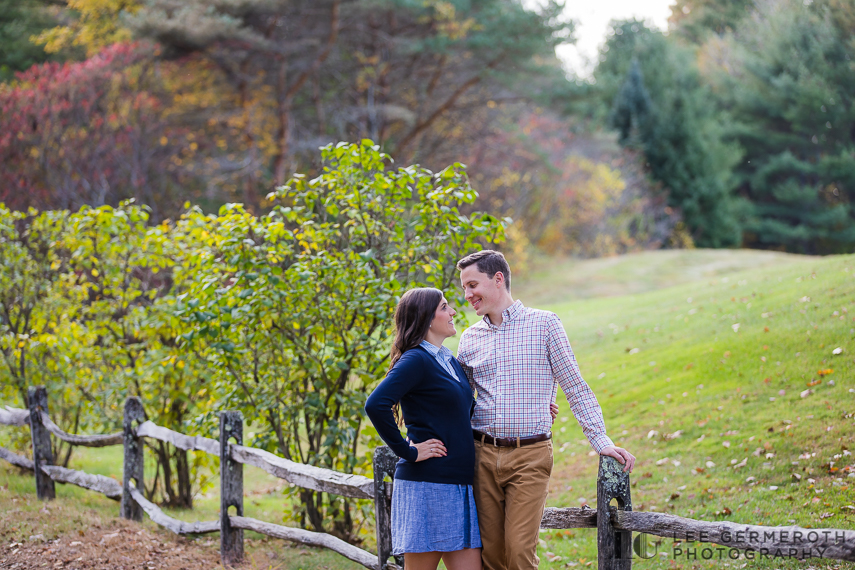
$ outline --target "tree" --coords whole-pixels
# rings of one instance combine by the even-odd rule
[[[172,240],[173,227],[169,223],[151,224],[148,208],[125,203],[118,207],[84,208],[70,216],[67,231],[60,245],[72,252],[68,264],[72,278],[65,280],[64,297],[77,300],[79,308],[75,316],[88,341],[75,362],[91,379],[91,387],[82,391],[105,424],[121,425],[124,400],[130,395],[142,398],[146,418],[158,424],[183,433],[197,432],[191,421],[204,409],[197,400],[206,382],[205,362],[193,352],[180,348],[178,340],[184,329],[175,314],[176,299],[184,292],[180,267],[185,254]],[[155,474],[145,492],[150,496],[161,495],[167,505],[188,508],[192,506],[194,480],[202,476],[196,468],[206,460],[200,453],[194,466],[188,453],[163,442],[146,441],[155,458]]]
[[[740,22],[754,10],[756,0],[677,0],[671,7],[670,25],[679,35],[692,43],[700,45],[712,34],[723,36],[728,32],[734,30]]]
[[[44,30],[34,38],[35,45],[42,45],[47,53],[58,53],[82,48],[88,58],[117,43],[128,43],[131,38],[129,31],[120,21],[123,15],[136,13],[141,3],[136,0],[65,0],[66,8],[62,24]]]
[[[536,248],[551,254],[561,253],[587,257],[610,255],[657,247],[665,242],[677,220],[675,215],[651,187],[635,151],[620,148],[612,138],[573,132],[569,127],[574,123],[556,114],[542,110],[524,115],[512,124],[513,113],[492,133],[478,141],[463,158],[474,181],[485,190],[477,203],[479,207],[498,215],[514,218],[505,248],[511,251],[518,264]]]
[[[730,174],[739,157],[739,148],[724,141],[722,118],[694,66],[692,53],[676,45],[660,32],[648,29],[641,21],[614,22],[613,34],[605,44],[595,75],[604,101],[614,101],[610,124],[619,131],[624,145],[636,146],[643,152],[651,177],[666,191],[669,207],[678,208],[695,244],[705,247],[732,247],[741,243],[740,204],[734,193],[735,181]]]
[[[302,166],[312,164],[316,147],[332,140],[373,138],[404,163],[416,160],[429,166],[448,163],[464,145],[474,141],[492,116],[486,105],[499,94],[506,99],[534,92],[519,86],[541,84],[544,77],[557,78],[554,46],[569,39],[573,24],[561,20],[559,6],[551,1],[536,13],[513,1],[491,0],[459,4],[434,1],[422,3],[394,0],[368,4],[335,0],[289,2],[245,2],[238,10],[210,0],[193,0],[176,11],[169,1],[152,0],[127,22],[138,36],[157,40],[169,57],[185,57],[201,66],[218,69],[223,108],[218,109],[218,117],[229,116],[229,151],[245,158],[238,168],[237,160],[221,161],[224,170],[231,169],[242,200],[249,209],[261,202],[259,194]]]
[[[12,78],[16,72],[25,70],[33,65],[46,61],[50,56],[41,47],[34,44],[30,41],[30,37],[40,32],[54,23],[45,8],[44,3],[38,0],[0,0],[0,66],[0,81],[6,81]]]
[[[183,259],[182,251],[173,247],[170,224],[150,225],[148,209],[123,203],[120,207],[83,208],[77,212],[57,211],[21,213],[0,208],[0,257],[5,269],[0,282],[0,394],[27,407],[27,387],[44,384],[50,393],[51,416],[58,425],[71,432],[106,432],[121,429],[124,398],[138,395],[143,401],[147,419],[183,433],[199,433],[198,423],[192,422],[204,407],[205,361],[193,353],[183,350],[177,341],[184,328],[174,313],[183,273],[174,269]],[[147,442],[155,458],[155,474],[145,490],[150,499],[158,495],[169,505],[191,507],[194,488],[208,484],[201,466],[211,463],[203,453],[195,456],[161,442]],[[55,439],[56,457],[67,466],[72,448]]]
[[[652,106],[650,97],[645,86],[640,66],[637,59],[633,59],[626,80],[615,98],[612,114],[612,126],[618,130],[619,141],[622,145],[639,148],[642,144],[640,131],[644,128],[645,132],[649,127],[647,124]]]
[[[851,134],[855,131],[855,108],[852,95],[855,90],[855,78],[851,72],[851,62],[855,55],[853,10],[850,3],[829,1],[808,6],[801,2],[784,1],[760,5],[749,21],[727,38],[718,58],[707,58],[716,64],[709,73],[721,98],[735,120],[731,134],[745,150],[745,158],[737,169],[739,188],[752,202],[752,214],[746,227],[746,243],[756,247],[779,248],[811,254],[852,252],[855,247],[855,176],[855,145]]]
[[[218,216],[207,216],[194,209],[178,224],[179,235],[193,243],[204,243],[188,261],[188,269],[197,276],[178,308],[188,330],[182,338],[208,357],[220,406],[241,409],[253,428],[252,442],[295,461],[351,473],[369,469],[370,457],[359,450],[366,394],[383,377],[388,360],[392,316],[398,297],[411,286],[424,285],[447,289],[455,279],[454,262],[481,242],[502,240],[504,222],[485,214],[462,215],[458,209],[476,199],[461,165],[455,164],[435,174],[417,166],[389,168],[390,158],[369,140],[356,144],[329,145],[322,150],[324,172],[312,181],[299,174],[269,197],[277,204],[269,214],[257,218],[238,205],[225,206]],[[301,489],[298,494],[303,506],[299,519],[307,528],[330,531],[351,541],[358,539],[352,501]]]
[[[45,63],[18,74],[15,83],[0,87],[0,200],[11,208],[23,210],[29,207],[78,209],[82,205],[116,205],[124,199],[135,197],[151,206],[157,219],[172,214],[182,198],[174,196],[176,185],[183,183],[192,187],[192,174],[180,166],[186,152],[192,152],[195,143],[178,139],[184,127],[170,127],[161,112],[163,96],[159,91],[156,72],[149,64],[152,47],[138,44],[117,44],[82,62]]]

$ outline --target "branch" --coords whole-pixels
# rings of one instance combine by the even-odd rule
[[[472,87],[480,82],[482,78],[479,74],[471,78],[455,90],[449,98],[441,105],[428,117],[416,125],[399,144],[396,149],[396,154],[400,155],[418,136],[428,128],[445,112],[453,106],[459,97]],[[499,61],[495,60],[486,67],[493,68]]]

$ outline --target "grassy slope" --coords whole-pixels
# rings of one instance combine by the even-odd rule
[[[760,252],[728,251],[667,251],[583,262],[554,262],[548,275],[536,263],[526,276],[515,276],[515,292],[528,304],[556,311],[565,324],[583,373],[601,400],[611,436],[639,458],[632,491],[635,510],[659,510],[698,519],[752,523],[853,528],[854,512],[844,507],[855,504],[855,481],[841,471],[829,472],[829,460],[839,469],[853,463],[853,455],[834,459],[854,433],[853,419],[842,416],[855,410],[853,371],[855,312],[855,256],[819,259]],[[565,401],[559,400],[563,410],[556,426],[556,458],[548,505],[577,507],[583,497],[594,508],[597,463]],[[594,530],[544,531],[540,554],[542,568],[584,567],[596,558]],[[274,522],[281,517],[282,484],[259,470],[246,468],[247,515]],[[334,555],[308,550],[300,557],[276,540],[262,546],[266,552],[277,548],[279,568],[357,567]],[[72,466],[110,476],[121,459],[117,450],[80,450]],[[58,494],[106,517],[117,512],[117,504],[80,489],[58,485]],[[0,507],[8,507],[12,496],[34,494],[30,477],[20,477],[4,467],[0,469],[0,488],[8,484],[9,493],[0,493]],[[169,513],[185,520],[216,519],[218,496],[216,488],[197,500],[194,511]],[[722,562],[655,561],[638,563],[652,567],[722,566]],[[805,399],[799,395],[817,376],[818,369],[834,369]],[[805,562],[754,562],[751,567],[805,568]],[[831,355],[837,346],[844,348],[842,356]],[[682,435],[671,440],[663,438],[680,430]],[[792,473],[803,475],[800,483],[794,483]],[[747,458],[745,467],[730,467]],[[670,551],[670,540],[661,548]]]
[[[636,295],[541,305],[562,317],[583,373],[599,397],[612,438],[638,456],[632,491],[635,510],[658,510],[702,520],[725,520],[753,524],[792,524],[853,529],[855,520],[855,456],[843,454],[855,435],[855,381],[853,377],[855,349],[855,256],[824,258],[782,257],[769,266]],[[597,463],[565,401],[559,399],[562,409],[556,428],[556,458],[548,504],[552,506],[578,506],[583,499],[595,507]],[[595,561],[594,531],[544,532],[540,567],[555,568]],[[751,562],[752,566],[776,568],[805,567],[806,562]],[[677,561],[676,567],[719,566],[723,563]],[[643,563],[652,567],[674,565],[663,560]],[[562,558],[549,563],[547,551]],[[817,380],[810,395],[799,395]],[[818,376],[818,370],[834,369],[832,374]],[[671,540],[659,548],[671,552]],[[668,441],[666,434],[681,433]],[[833,356],[837,346],[844,352]]]

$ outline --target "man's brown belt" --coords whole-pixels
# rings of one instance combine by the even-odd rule
[[[479,441],[483,444],[492,445],[500,447],[520,447],[551,439],[552,433],[550,432],[522,438],[495,438],[485,433],[472,429],[475,441]]]

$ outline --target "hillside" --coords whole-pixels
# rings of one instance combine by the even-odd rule
[[[755,256],[756,252],[711,252],[724,263],[728,254],[734,257],[729,267],[739,267],[745,259],[761,268],[708,276],[684,284],[645,293],[539,305],[561,316],[583,373],[600,400],[612,439],[638,456],[632,491],[635,510],[664,511],[696,519],[852,529],[855,524],[855,458],[847,448],[853,444],[855,401],[855,342],[855,256],[812,258]],[[558,398],[562,408],[555,432],[556,457],[548,505],[555,506],[595,505],[597,462],[563,398]],[[594,532],[580,531],[542,533],[542,568],[557,568],[595,561]],[[647,275],[650,282],[669,272],[686,275],[706,263],[686,263],[692,252],[654,252],[637,259],[597,260],[619,279],[627,279],[621,264],[644,271],[646,266],[663,268]],[[805,568],[806,562],[753,560],[751,566],[775,568]],[[720,566],[724,561],[677,561],[675,567]],[[536,284],[541,291],[559,290],[563,284],[551,279]],[[667,553],[657,565],[671,567],[671,540],[659,546]]]
[[[540,306],[575,300],[636,294],[727,275],[747,269],[773,268],[777,269],[809,259],[804,256],[770,251],[696,249],[649,251],[617,256],[583,260],[568,258],[535,258],[513,275],[514,295],[532,306]]]

